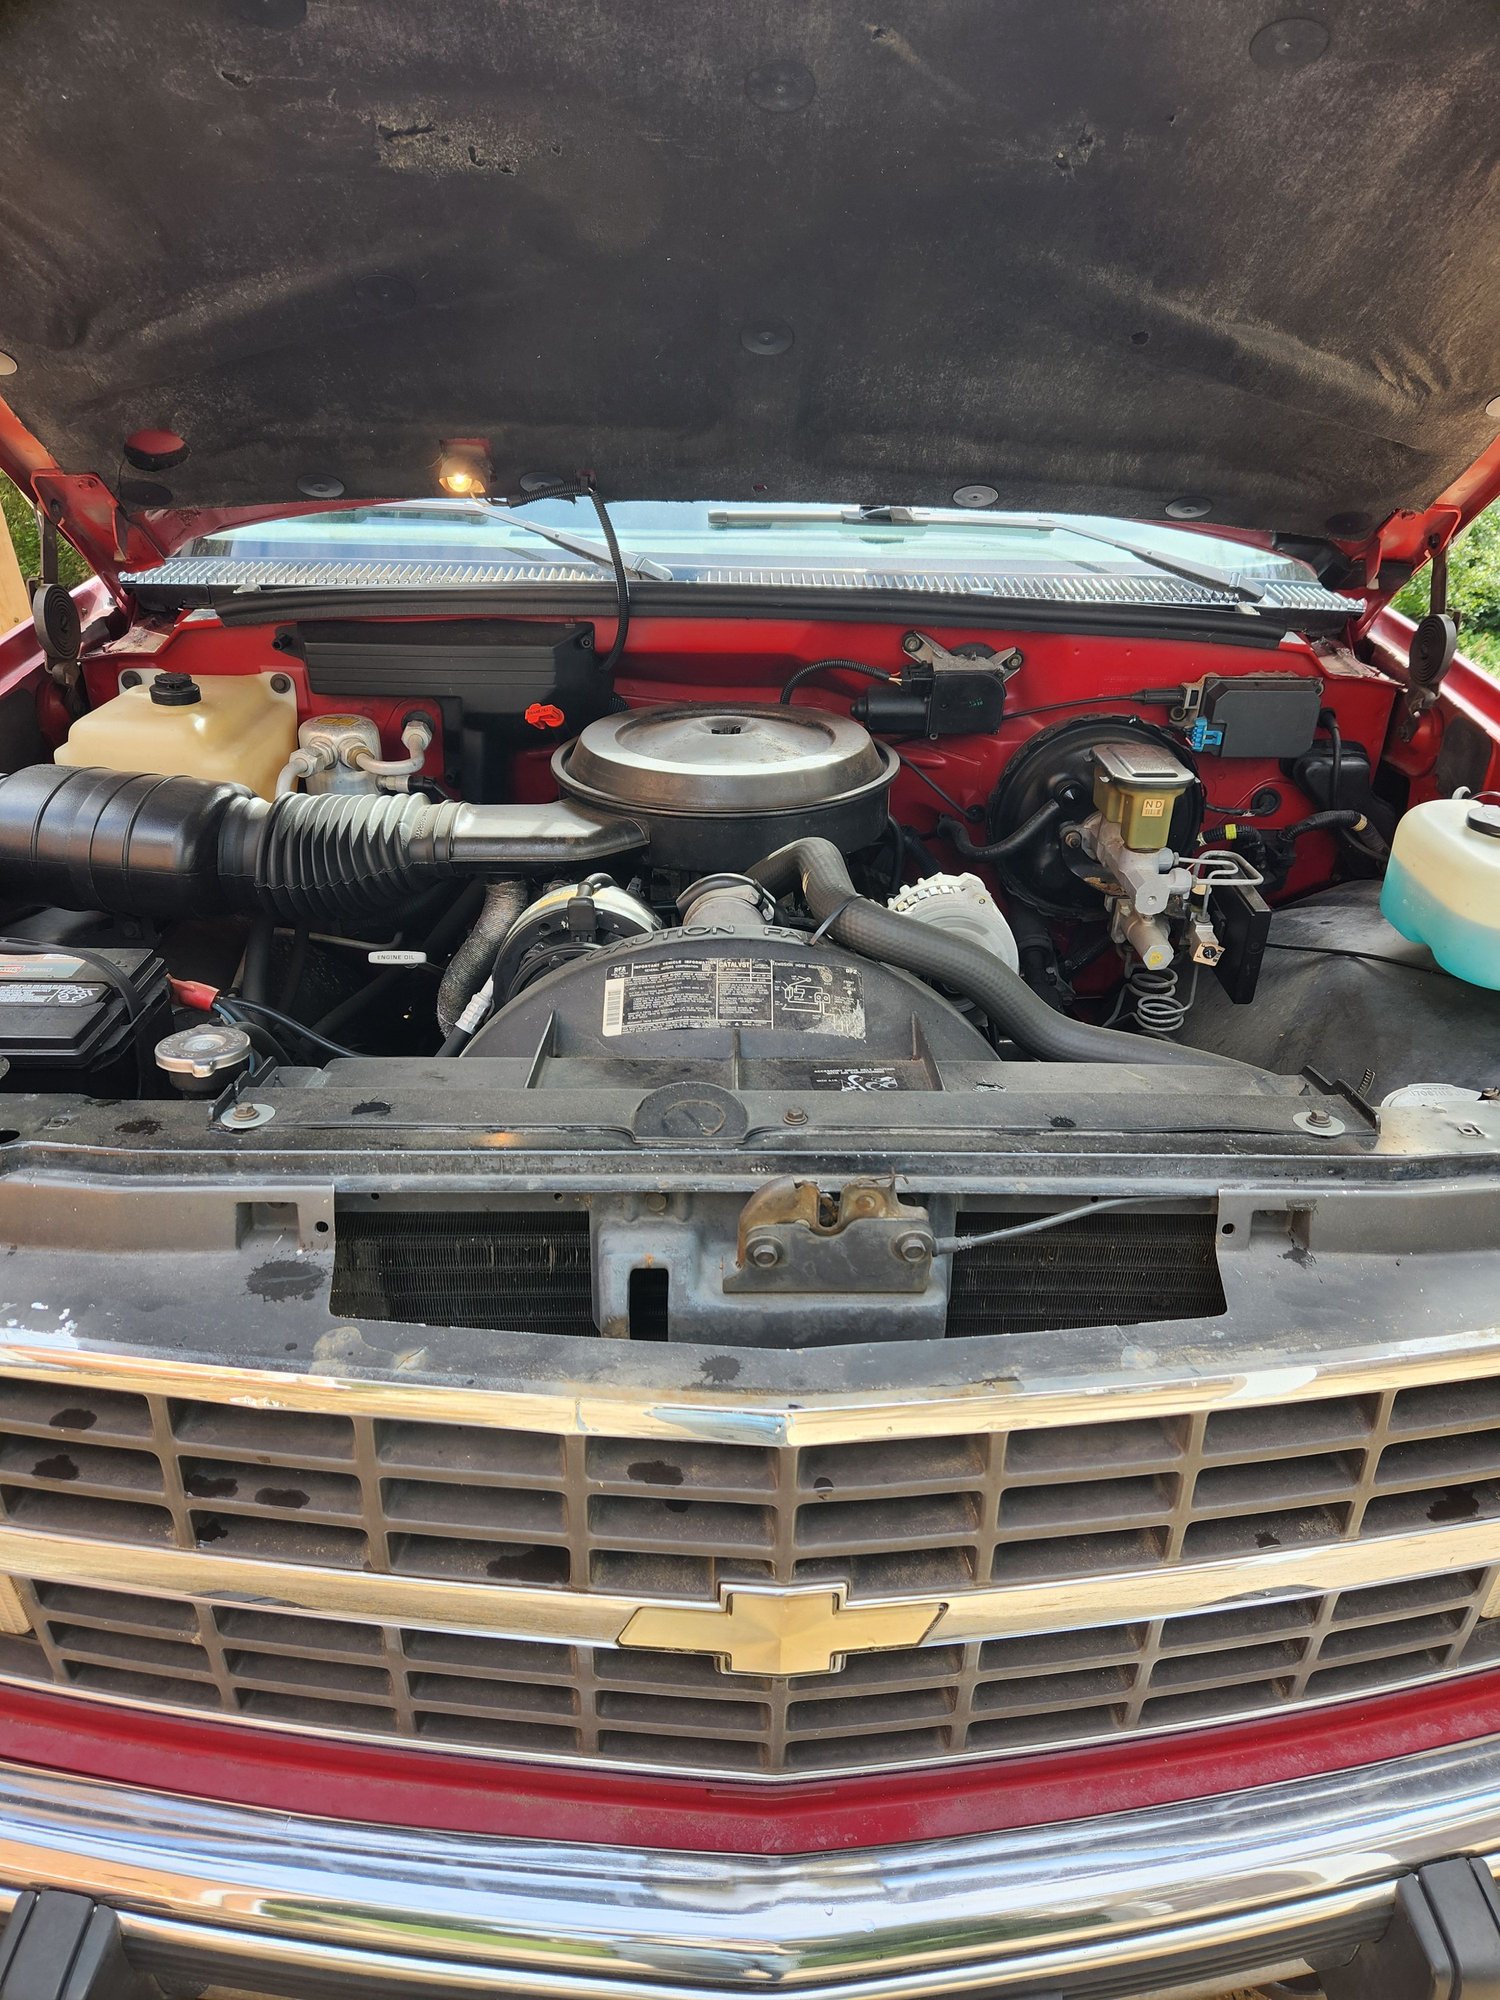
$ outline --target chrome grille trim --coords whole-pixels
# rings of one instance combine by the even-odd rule
[[[33,1637],[0,1638],[0,1676],[111,1698],[346,1735],[385,1734],[476,1752],[592,1760],[763,1779],[1033,1750],[1323,1702],[1472,1669],[1500,1660],[1500,1628],[1490,1621],[1500,1569],[1500,1373],[1480,1355],[1387,1366],[1383,1386],[1357,1373],[1260,1384],[1196,1389],[1132,1390],[1122,1416],[1107,1395],[995,1395],[959,1403],[969,1428],[902,1435],[876,1403],[841,1415],[846,1434],[724,1442],[713,1410],[650,1404],[636,1433],[586,1431],[558,1405],[552,1432],[504,1422],[506,1407],[544,1399],[425,1390],[401,1384],[85,1361],[0,1375],[0,1572],[13,1576]],[[843,1669],[791,1679],[723,1673],[706,1654],[637,1649],[619,1642],[640,1607],[711,1606],[735,1582],[793,1589],[847,1582],[852,1602],[940,1607],[922,1646],[851,1655]]]
[[[1459,1432],[1500,1423],[1500,1322],[1473,1327],[1456,1336],[1405,1342],[1399,1352],[1332,1362],[1286,1361],[1207,1372],[1052,1379],[1028,1384],[987,1381],[970,1389],[837,1395],[809,1392],[790,1398],[758,1390],[682,1392],[596,1382],[548,1391],[459,1386],[422,1378],[301,1372],[58,1346],[20,1331],[0,1332],[0,1377],[59,1389],[213,1402],[251,1411],[309,1411],[544,1433],[550,1436],[754,1444],[778,1448],[1041,1430],[1272,1407],[1290,1409],[1321,1401],[1398,1391],[1446,1396],[1452,1407],[1427,1427]],[[1463,1401],[1467,1385],[1488,1380],[1488,1399],[1478,1412]]]

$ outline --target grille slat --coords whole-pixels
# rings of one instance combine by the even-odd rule
[[[1500,1382],[1090,1425],[794,1446],[568,1435],[117,1394],[0,1379],[0,1518],[19,1528],[336,1570],[714,1602],[724,1581],[838,1582],[860,1599],[1155,1571],[1207,1558],[1346,1543],[1500,1513]],[[1475,1568],[1191,1615],[1153,1617],[1145,1584],[1140,1619],[1125,1624],[851,1656],[839,1671],[785,1678],[724,1674],[712,1657],[450,1633],[235,1604],[201,1605],[89,1585],[17,1582],[35,1634],[0,1640],[0,1674],[112,1698],[355,1737],[404,1738],[479,1753],[586,1758],[746,1777],[853,1769],[1031,1749],[1262,1713],[1426,1680],[1500,1658],[1500,1628],[1479,1619],[1496,1573]],[[1458,1427],[1458,1396],[1481,1414],[1477,1434]]]

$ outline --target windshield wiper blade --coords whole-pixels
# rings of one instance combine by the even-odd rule
[[[950,525],[945,519],[932,514],[932,510],[889,505],[855,506],[816,503],[797,505],[744,503],[710,507],[707,517],[709,526],[757,526],[815,524],[929,526]],[[972,517],[965,516],[957,525],[963,524]]]
[[[707,517],[710,526],[735,526],[829,524],[948,528],[983,527],[1001,517],[978,512],[918,507],[883,503],[857,506],[815,503],[796,505],[745,503],[710,507]],[[1014,519],[1006,524],[1017,525]]]
[[[602,546],[540,524],[508,509],[488,502],[478,502],[486,516],[514,526],[539,537],[567,552],[613,572],[614,564],[609,551]],[[622,562],[626,573],[639,580],[674,581],[674,572],[665,565],[647,558],[624,556]]]

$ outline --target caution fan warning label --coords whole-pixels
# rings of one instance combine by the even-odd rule
[[[865,1031],[862,978],[858,969],[825,963],[785,961],[748,955],[629,962],[614,968],[604,986],[602,1033],[607,1036],[670,1030],[717,1028],[765,1029],[862,1038]]]

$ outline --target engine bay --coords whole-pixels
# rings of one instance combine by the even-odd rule
[[[183,1104],[222,1135],[338,1117],[452,1131],[477,1118],[501,1147],[544,1128],[548,1146],[731,1149],[769,1130],[844,1166],[770,1181],[748,1201],[701,1194],[658,1337],[805,1346],[870,1337],[874,1294],[882,1339],[931,1338],[951,1322],[954,1251],[1070,1219],[1045,1203],[995,1216],[956,1191],[909,1192],[881,1154],[918,1123],[961,1150],[1034,1134],[1195,1132],[1242,1152],[1273,1131],[1303,1142],[1369,1144],[1377,1094],[1433,1085],[1481,1096],[1494,998],[1481,987],[1368,947],[1401,814],[1433,791],[1441,735],[1392,678],[1338,644],[1287,637],[1279,646],[776,621],[643,620],[612,671],[588,626],[489,618],[231,624],[200,612],[122,632],[86,657],[74,692],[45,684],[39,724],[53,751],[0,777],[5,1092]],[[648,1275],[684,1215],[664,1207],[592,1205],[593,1325],[630,1334],[652,1322]],[[1320,1003],[1306,944],[1277,945],[1282,911],[1343,926],[1315,972],[1394,974],[1400,994],[1349,1064],[1338,1037],[1357,1010]]]

